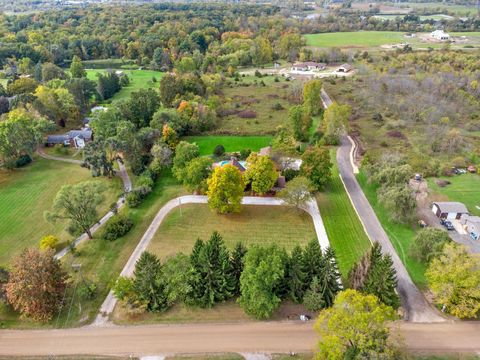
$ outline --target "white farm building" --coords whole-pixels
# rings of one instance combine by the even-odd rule
[[[450,40],[450,35],[446,33],[442,30],[436,30],[431,33],[431,37],[437,40],[444,41]]]

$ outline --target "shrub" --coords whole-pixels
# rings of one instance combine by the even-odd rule
[[[151,187],[145,186],[141,186],[134,188],[132,191],[127,194],[126,199],[127,204],[130,208],[134,208],[139,206],[144,198],[151,192]]]
[[[48,235],[43,237],[42,237],[39,243],[39,246],[41,250],[51,249],[55,249],[58,244],[59,240],[58,238],[52,235]]]
[[[278,102],[274,104],[272,108],[272,109],[277,111],[280,110],[284,109],[282,105]]]
[[[152,178],[149,173],[144,172],[137,178],[136,185],[139,187],[147,187],[152,188],[154,184],[154,182]]]
[[[278,77],[277,76],[274,78],[274,82],[279,82],[280,81]]]
[[[102,238],[106,240],[112,241],[117,239],[125,235],[133,227],[133,223],[131,219],[124,215],[120,214],[112,217],[106,224],[102,234]]]
[[[214,155],[218,157],[222,156],[225,152],[225,150],[224,146],[220,144],[216,146],[213,152]]]
[[[243,149],[241,150],[239,155],[240,159],[244,160],[251,154],[251,150],[249,149]]]
[[[255,76],[259,78],[263,77],[262,76],[262,75],[257,69],[255,72]]]
[[[289,168],[287,169],[285,169],[282,173],[285,178],[285,179],[287,182],[290,181],[299,175],[300,172],[301,171]]]
[[[247,109],[248,110],[244,110],[238,113],[238,116],[241,118],[256,118],[257,115],[255,111]]]
[[[15,162],[15,167],[19,168],[24,166],[27,165],[33,161],[29,155],[22,155],[22,156],[18,158]]]
[[[95,297],[97,290],[97,286],[94,282],[85,281],[80,284],[79,284],[77,292],[81,300],[91,300]]]

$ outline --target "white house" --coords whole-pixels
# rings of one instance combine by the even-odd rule
[[[452,220],[456,219],[460,219],[462,215],[468,214],[468,210],[464,204],[459,202],[434,202],[432,205],[432,211],[438,218]]]
[[[291,69],[293,71],[311,71],[322,70],[326,68],[326,64],[322,63],[312,62],[305,62],[301,63],[294,63]]]
[[[464,215],[461,218],[461,222],[465,229],[468,234],[475,240],[476,240],[480,239],[480,217],[478,216]]]
[[[446,33],[442,30],[436,30],[431,33],[431,37],[438,40],[442,41],[446,41],[450,39],[450,35]]]

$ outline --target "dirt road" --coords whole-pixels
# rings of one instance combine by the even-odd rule
[[[308,352],[314,349],[318,337],[312,329],[313,323],[291,322],[253,322],[249,323],[229,324],[154,325],[150,326],[111,327],[97,328],[87,327],[76,329],[52,330],[26,330],[22,331],[8,330],[0,330],[0,356],[65,355],[93,354],[102,355],[152,355],[180,353],[231,352]],[[400,333],[408,349],[413,351],[440,352],[457,352],[472,353],[480,351],[480,343],[477,338],[480,333],[480,323],[473,322],[430,324],[418,324],[401,322],[395,331]]]

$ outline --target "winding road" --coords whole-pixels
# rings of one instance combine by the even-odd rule
[[[117,160],[118,165],[119,169],[116,174],[121,178],[123,185],[125,193],[128,193],[132,188],[132,183],[127,171],[124,165],[121,161]],[[78,160],[54,156],[44,153],[43,148],[38,148],[37,153],[43,158],[50,160],[58,161],[80,165],[84,162]],[[111,218],[116,213],[109,211],[95,224],[90,228],[91,233],[93,234]],[[77,246],[81,243],[88,240],[88,235],[85,233],[83,233],[73,241],[73,246]],[[58,260],[64,256],[70,251],[71,247],[69,246],[56,253],[54,257]],[[125,202],[125,198],[123,194],[116,202],[118,209],[122,208]]]

